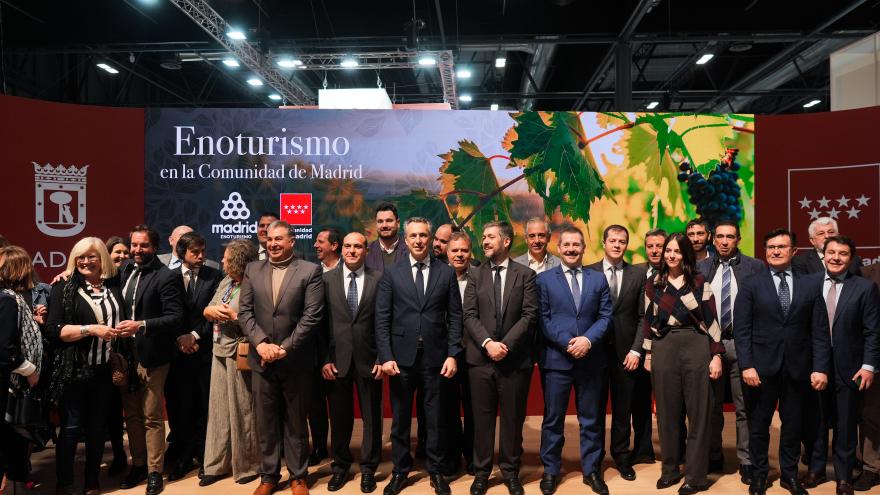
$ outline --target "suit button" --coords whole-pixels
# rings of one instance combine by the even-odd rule
[[[580,316],[578,316],[577,315],[576,320],[580,320]]]

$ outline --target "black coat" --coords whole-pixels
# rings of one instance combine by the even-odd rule
[[[204,318],[203,311],[211,301],[223,276],[220,270],[211,267],[207,265],[203,265],[198,272],[193,290],[193,299],[188,298],[184,289],[184,324],[180,327],[177,336],[184,335],[196,330],[199,336],[199,353],[210,353],[212,348],[213,325]],[[183,280],[181,266],[170,271],[177,277]]]
[[[324,317],[319,341],[321,349],[321,364],[333,363],[337,369],[339,378],[347,376],[352,367],[361,376],[366,378],[372,376],[372,368],[377,362],[377,355],[374,325],[375,321],[375,306],[378,284],[382,274],[364,266],[364,276],[357,282],[364,284],[357,311],[353,317],[348,306],[343,278],[344,272],[342,267],[323,273],[325,305]]]
[[[613,352],[618,362],[622,362],[631,349],[641,354],[645,353],[641,346],[644,338],[638,338],[642,333],[640,323],[644,314],[644,293],[647,276],[647,265],[642,264],[634,265],[623,262],[623,272],[617,300],[613,303],[612,322],[612,328],[606,334],[606,342]],[[596,271],[604,276],[603,261],[600,261],[584,267]]]

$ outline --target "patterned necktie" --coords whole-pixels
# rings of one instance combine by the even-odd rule
[[[833,277],[829,277],[831,283],[826,299],[826,304],[828,316],[829,327],[829,331],[832,332],[834,318],[836,309],[837,289],[838,280]]]
[[[349,276],[350,280],[347,293],[347,301],[351,314],[353,319],[357,311],[358,303],[357,276],[356,272],[351,272]]]
[[[787,272],[781,271],[774,274],[780,278],[778,290],[778,295],[781,306],[783,311],[783,315],[787,317],[790,307],[790,290],[788,284],[786,280]]]
[[[731,303],[731,293],[730,289],[732,272],[729,261],[722,261],[722,279],[721,302],[721,327],[723,333],[729,330],[732,322]]]
[[[574,299],[576,310],[579,310],[579,306],[581,295],[578,279],[579,270],[575,269],[570,269],[568,271],[572,278],[571,283],[571,289],[572,295]]]
[[[608,268],[611,272],[609,288],[611,293],[612,302],[616,303],[618,296],[618,282],[616,272],[617,274],[617,267],[613,265]]]
[[[494,266],[493,269],[495,271],[494,278],[494,287],[495,309],[496,335],[500,332],[502,317],[502,288],[501,271],[505,268],[502,266]]]
[[[425,267],[425,263],[421,262],[417,262],[416,265],[417,270],[416,277],[416,285],[418,297],[420,302],[424,299],[424,275],[423,270]]]

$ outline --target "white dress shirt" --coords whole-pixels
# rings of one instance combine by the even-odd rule
[[[719,262],[715,275],[710,284],[712,292],[715,296],[716,312],[718,316],[720,325],[721,314],[722,294],[724,264]],[[732,267],[730,265],[731,275],[730,293],[731,325],[733,322],[733,314],[735,301],[738,293],[738,283]],[[791,289],[791,280],[787,280],[788,284]],[[733,261],[737,257],[731,257],[729,262]],[[778,280],[778,277],[773,276]]]
[[[430,269],[431,260],[431,256],[426,256],[424,260],[420,261],[426,265],[422,269],[423,275],[423,279],[424,286],[422,289],[422,294],[426,293],[427,286]],[[410,253],[409,258],[411,266],[411,270],[414,282],[416,281],[417,273],[417,264],[418,262]]]
[[[353,272],[342,262],[343,278],[343,295],[347,298],[349,286],[351,282],[350,273],[356,273],[357,304],[359,305],[362,298],[365,284],[365,280],[364,276],[365,270],[363,264],[357,271]]]
[[[622,284],[622,277],[623,263],[622,261],[615,265],[613,265],[605,258],[603,256],[602,265],[604,274],[607,281],[609,285],[609,290],[613,285],[611,279],[611,267],[614,266],[616,269],[615,273],[617,292],[616,294],[612,294],[612,297],[616,298],[619,294],[620,289]]]
[[[836,295],[835,302],[835,308],[837,308],[844,285],[848,277],[846,270],[842,275],[837,277]],[[827,303],[828,295],[831,285],[830,275],[826,271],[823,285],[823,298]],[[875,372],[875,368],[871,365],[863,363],[861,368],[871,372]],[[833,339],[832,341],[832,347],[833,345]]]
[[[337,268],[337,267],[341,262],[341,258],[338,258],[335,263],[331,266],[326,265],[323,261],[322,263],[321,261],[322,273],[327,272],[333,269]]]
[[[542,273],[542,272],[547,270],[547,260],[550,254],[546,252],[544,258],[540,261],[533,258],[530,252],[527,255],[528,263],[528,267],[530,268],[538,274]]]

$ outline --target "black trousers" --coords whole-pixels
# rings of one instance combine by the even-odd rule
[[[682,459],[685,465],[685,481],[693,485],[705,485],[707,481],[710,434],[710,418],[713,393],[708,369],[711,356],[709,338],[704,334],[691,329],[671,332],[659,339],[654,340],[652,350],[652,377],[657,409],[657,419],[661,449],[663,479],[670,479],[677,473]],[[686,452],[682,452],[681,446],[682,424],[681,418],[683,413],[687,418],[687,431]]]
[[[270,363],[263,372],[251,371],[251,380],[255,409],[260,451],[262,456],[260,471],[262,482],[277,483],[280,479],[282,444],[287,467],[292,479],[304,479],[307,474],[309,449],[309,436],[307,419],[313,384],[313,370],[291,370],[289,366],[279,369],[274,363]]]
[[[414,394],[420,384],[424,390],[425,425],[427,431],[426,448],[427,460],[426,467],[429,474],[441,474],[442,454],[440,439],[440,396],[441,382],[440,367],[427,366],[423,361],[423,354],[420,350],[414,363],[411,367],[400,367],[400,374],[390,377],[390,387],[393,417],[391,430],[393,472],[397,474],[407,474],[412,470],[413,462],[410,452],[410,440]]]
[[[766,478],[769,470],[768,459],[771,421],[778,405],[781,427],[779,447],[779,456],[780,470],[783,478],[797,477],[797,464],[800,452],[803,411],[805,407],[817,407],[815,396],[807,381],[793,379],[785,372],[783,363],[783,372],[773,376],[760,376],[761,384],[757,387],[744,386],[744,396],[749,428],[749,451],[755,478]]]
[[[504,478],[519,472],[523,450],[523,424],[525,419],[530,383],[533,367],[517,369],[509,373],[502,373],[492,364],[469,368],[469,375],[475,431],[473,441],[474,465],[476,476],[489,476],[492,470],[494,453],[496,422],[496,415],[499,416],[499,446],[498,463]]]
[[[176,458],[168,462],[191,462],[194,457],[201,461],[204,456],[204,448],[207,424],[210,390],[211,356],[210,349],[202,349],[194,354],[179,354],[171,364],[165,386],[166,403],[173,446],[168,448]]]
[[[609,389],[612,408],[609,449],[612,457],[617,465],[631,465],[636,458],[654,458],[652,438],[652,394],[651,375],[641,366],[633,371],[627,371],[612,348],[608,353],[608,362],[603,389],[603,402],[600,417],[601,425],[602,445],[605,445],[605,427],[608,393]],[[631,432],[632,430],[632,449],[631,446]]]
[[[327,448],[329,428],[328,409],[329,389],[318,367],[313,378],[312,397],[309,408],[308,423],[311,435],[311,451],[321,450],[327,453]]]
[[[468,378],[469,374],[469,367],[463,359],[458,359],[457,372],[451,379],[441,378],[441,387],[440,402],[442,410],[442,418],[440,424],[440,448],[443,453],[442,474],[453,476],[461,466],[461,462],[463,458],[466,466],[473,465],[474,448],[474,419],[470,386]]]
[[[60,412],[61,426],[58,444],[56,451],[56,469],[57,483],[59,487],[70,486],[74,484],[74,465],[77,445],[81,437],[85,437],[86,454],[84,487],[88,489],[97,488],[108,420],[108,415],[113,392],[113,386],[108,365],[101,365],[96,367],[95,375],[86,381],[66,384],[60,404]]]
[[[372,378],[359,376],[353,364],[348,374],[331,381],[326,381],[330,406],[332,468],[333,472],[347,472],[354,461],[350,447],[354,421],[354,390],[356,389],[363,425],[360,468],[362,473],[375,473],[381,458],[383,418],[382,413],[382,396],[383,382]]]
[[[826,389],[818,393],[819,408],[808,408],[818,411],[814,424],[816,432],[809,468],[813,473],[825,473],[828,455],[829,439],[829,429],[833,430],[832,457],[836,480],[851,482],[856,460],[856,451],[858,442],[857,429],[861,408],[861,395],[851,378],[839,375],[835,370]]]
[[[11,481],[26,482],[29,474],[29,462],[28,441],[17,433],[0,416],[0,464],[0,480],[5,475]],[[6,411],[11,369],[0,369],[0,411]]]

